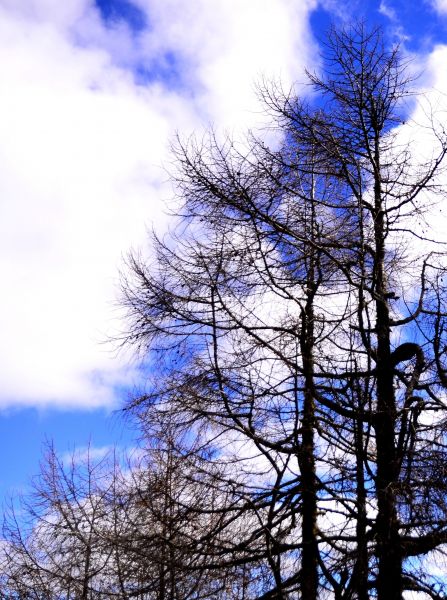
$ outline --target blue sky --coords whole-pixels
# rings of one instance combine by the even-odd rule
[[[25,488],[30,477],[37,472],[43,440],[52,438],[61,453],[90,444],[100,452],[115,443],[122,447],[133,445],[132,430],[123,425],[115,412],[140,381],[139,361],[107,341],[123,330],[117,300],[118,271],[129,247],[144,247],[148,226],[162,233],[169,224],[163,209],[172,192],[164,168],[169,162],[169,141],[176,130],[185,135],[213,126],[237,134],[262,122],[253,84],[262,76],[281,78],[285,85],[301,80],[304,66],[318,70],[318,43],[330,21],[341,23],[351,18],[364,18],[369,24],[381,24],[390,40],[399,40],[417,70],[427,72],[421,83],[447,92],[447,0],[389,1],[289,0],[52,0],[0,0],[0,269],[3,282],[0,309],[0,497]]]

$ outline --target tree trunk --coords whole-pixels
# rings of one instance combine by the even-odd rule
[[[317,522],[317,492],[315,466],[314,422],[315,418],[313,346],[314,340],[314,318],[313,303],[315,291],[313,256],[311,257],[308,278],[308,293],[305,307],[302,313],[301,336],[300,342],[303,364],[305,383],[302,423],[302,441],[299,456],[299,462],[301,477],[302,523],[302,558],[300,580],[301,596],[302,600],[316,600],[318,596],[318,546],[316,538]]]
[[[357,540],[357,557],[352,576],[353,580],[353,587],[356,591],[358,600],[368,600],[368,553],[366,531],[367,527],[366,506],[366,493],[363,461],[364,457],[363,422],[359,419],[355,424],[356,466],[357,510],[356,536]]]
[[[397,459],[395,444],[396,416],[395,395],[393,381],[393,368],[391,364],[390,335],[390,321],[385,270],[385,226],[380,185],[378,140],[376,150],[375,220],[376,270],[375,286],[376,296],[376,323],[377,343],[376,366],[377,388],[377,411],[374,424],[376,436],[377,458],[376,488],[378,507],[376,524],[377,556],[378,563],[377,590],[378,600],[402,600],[403,587],[402,576],[402,557],[395,497],[395,491],[398,475]]]

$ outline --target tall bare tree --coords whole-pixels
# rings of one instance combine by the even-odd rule
[[[314,93],[308,101],[270,86],[262,91],[284,142],[274,150],[252,135],[243,149],[229,140],[220,141],[212,134],[202,142],[178,143],[176,153],[178,169],[174,176],[180,198],[182,220],[179,232],[164,240],[153,238],[154,259],[150,265],[133,255],[124,291],[130,326],[128,341],[157,357],[159,369],[147,393],[131,404],[144,421],[167,418],[179,429],[200,436],[213,465],[220,464],[227,488],[239,489],[238,518],[249,519],[236,541],[221,550],[230,564],[264,558],[271,572],[271,588],[263,598],[291,598],[298,590],[303,600],[314,600],[325,587],[339,598],[367,598],[372,588],[380,599],[400,600],[405,588],[436,594],[432,583],[418,582],[412,574],[415,559],[445,543],[443,482],[433,487],[433,476],[444,456],[445,314],[441,279],[445,271],[441,248],[415,226],[440,190],[438,175],[447,150],[445,131],[433,118],[428,124],[432,134],[432,157],[418,163],[399,127],[416,104],[398,48],[387,48],[380,30],[369,31],[361,24],[345,31],[331,31],[327,37],[323,74],[307,73]]]

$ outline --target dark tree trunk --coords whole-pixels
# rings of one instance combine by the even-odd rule
[[[377,458],[376,488],[378,509],[376,525],[377,555],[378,564],[377,587],[378,600],[401,600],[403,591],[402,572],[402,556],[395,497],[398,474],[397,458],[395,444],[396,420],[396,410],[390,342],[390,317],[387,296],[387,287],[385,269],[385,224],[380,185],[380,160],[377,138],[375,158],[376,177],[375,192],[375,215],[376,275],[375,281],[376,303],[376,324],[377,340],[376,363],[377,391],[377,412],[375,419]]]
[[[302,441],[299,456],[299,462],[301,477],[302,527],[302,558],[300,580],[301,596],[302,600],[316,600],[318,596],[318,547],[316,534],[317,530],[317,491],[315,465],[315,446],[314,437],[315,415],[314,364],[313,354],[314,332],[314,314],[313,303],[316,285],[314,280],[315,276],[314,259],[312,255],[308,275],[308,293],[305,307],[302,313],[302,318],[300,342],[305,383],[302,423]]]
[[[364,473],[363,424],[362,420],[358,420],[355,425],[356,463],[357,512],[356,534],[357,540],[357,556],[355,565],[353,571],[353,587],[356,591],[358,600],[368,600],[368,558],[367,535],[366,498],[365,480]]]

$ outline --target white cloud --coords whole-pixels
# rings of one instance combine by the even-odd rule
[[[92,466],[107,458],[112,458],[120,453],[119,449],[109,445],[103,446],[98,446],[88,445],[78,447],[73,451],[64,452],[60,457],[61,462],[66,466],[75,465],[88,465]]]
[[[179,0],[167,0],[160,2],[153,0],[137,0],[141,8],[147,12],[155,30],[142,39],[142,47],[147,55],[172,49],[186,67],[189,83],[199,89],[198,104],[201,114],[212,121],[229,126],[249,124],[255,120],[255,111],[259,110],[253,91],[255,80],[262,75],[280,77],[288,84],[301,74],[302,66],[312,64],[316,49],[310,34],[308,19],[309,11],[317,6],[315,0],[300,1],[294,0],[213,0],[197,0],[179,5]],[[158,31],[163,31],[163,36],[158,35]]]
[[[122,22],[106,28],[92,0],[0,0],[0,276],[3,284],[0,299],[0,404],[53,405],[90,407],[115,403],[114,386],[126,383],[130,376],[122,357],[118,359],[102,341],[113,325],[117,272],[123,252],[144,240],[146,225],[152,221],[159,230],[165,226],[162,201],[171,193],[161,166],[167,159],[167,146],[174,129],[187,133],[210,121],[229,128],[253,124],[258,118],[252,83],[261,73],[282,75],[286,83],[299,76],[303,64],[310,64],[312,47],[307,18],[314,1],[288,0],[192,0],[186,4],[177,0],[137,0],[141,9],[147,14],[150,29],[135,34]],[[181,85],[154,80],[143,86],[136,83],[130,67],[159,68],[166,56],[177,65]]]
[[[434,9],[439,13],[442,14],[447,14],[447,0],[432,0],[432,4]]]
[[[447,45],[441,44],[434,48],[432,52],[419,58],[414,67],[424,74],[418,81],[421,93],[419,101],[412,115],[414,133],[413,138],[413,151],[417,159],[424,161],[430,160],[439,154],[441,150],[440,142],[435,138],[431,130],[432,126],[442,138],[442,133],[445,129],[445,121],[447,110],[447,77],[445,66],[447,59]],[[445,197],[438,195],[433,197],[426,194],[427,203],[430,207],[426,217],[428,228],[424,224],[419,225],[418,233],[426,233],[432,238],[442,242],[446,241],[447,219],[447,212],[445,208]],[[445,190],[447,183],[447,173],[444,165],[440,171],[438,182]],[[405,137],[405,127],[402,127],[402,132]]]
[[[393,21],[397,19],[397,17],[395,9],[388,4],[385,0],[382,0],[379,7],[379,13],[383,15],[389,19]]]
[[[0,6],[7,11],[15,15],[35,21],[41,22],[46,21],[61,25],[70,25],[83,16],[91,4],[89,0],[64,0],[64,2],[56,2],[53,0],[2,0]]]

